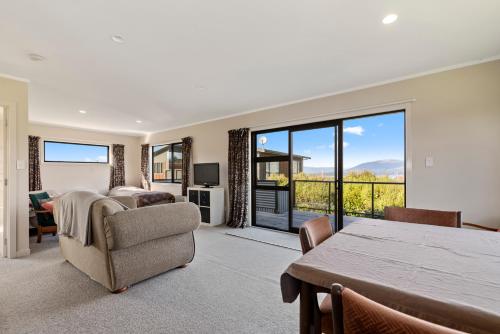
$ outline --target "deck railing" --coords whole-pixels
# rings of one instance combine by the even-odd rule
[[[308,211],[323,212],[326,214],[333,214],[336,210],[336,185],[339,180],[293,180],[292,195],[292,200],[293,208],[303,211]],[[344,215],[360,216],[374,218],[379,218],[383,217],[383,211],[376,210],[376,199],[375,192],[376,186],[380,186],[384,185],[389,186],[398,186],[403,188],[403,202],[404,200],[405,182],[366,181],[343,181],[344,195],[346,192],[347,186],[352,185],[368,186],[370,189],[370,209],[359,212],[361,211],[355,211],[345,210],[349,207],[349,203],[344,203]],[[306,193],[306,197],[310,197],[305,201],[301,200],[297,201],[297,186],[309,184],[307,183],[319,184],[323,184],[327,195],[323,193],[319,194],[319,198],[315,199],[313,198],[314,196],[318,197],[317,190],[313,196],[312,192]],[[406,203],[388,203],[391,205],[403,205]],[[311,206],[308,204],[316,204],[322,206]]]

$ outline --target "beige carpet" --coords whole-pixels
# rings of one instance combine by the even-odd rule
[[[287,248],[292,250],[301,251],[300,241],[298,235],[290,233],[261,228],[255,227],[248,227],[243,229],[240,228],[236,229],[232,229],[226,232],[227,235],[238,237],[255,241],[276,246]]]
[[[281,300],[279,280],[281,274],[289,263],[301,255],[296,251],[225,235],[227,228],[202,227],[196,234],[196,258],[187,268],[174,270],[135,285],[126,292],[118,295],[113,295],[63,260],[59,252],[56,238],[46,237],[41,245],[33,244],[31,257],[13,260],[0,259],[0,333],[298,333],[298,303],[284,304]]]

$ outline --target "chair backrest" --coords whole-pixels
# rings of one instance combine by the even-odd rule
[[[303,255],[333,235],[333,231],[328,216],[323,216],[321,217],[315,218],[306,222],[300,227],[299,232],[299,236],[301,244],[302,251]]]
[[[42,210],[43,208],[41,207],[40,200],[49,199],[50,197],[48,193],[44,191],[43,192],[31,193],[30,192],[29,197],[34,209],[37,210]]]
[[[422,320],[392,309],[371,300],[347,288],[342,287],[340,284],[334,284],[331,291],[333,310],[333,334],[362,334],[366,333],[377,334],[394,334],[398,333],[417,334],[455,334],[464,333]]]
[[[392,221],[396,221],[420,224],[436,225],[450,227],[461,227],[461,211],[443,211],[395,207],[385,207],[384,212],[384,219]]]

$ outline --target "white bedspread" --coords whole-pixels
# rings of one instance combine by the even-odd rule
[[[145,193],[149,192],[148,190],[140,188],[133,186],[117,186],[119,187],[115,187],[109,191],[108,196],[131,196],[142,193],[147,192]]]

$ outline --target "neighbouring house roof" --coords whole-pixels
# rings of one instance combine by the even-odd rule
[[[288,153],[272,150],[270,150],[262,148],[257,148],[257,152],[259,152],[259,155],[262,156],[286,156],[289,154]],[[294,160],[300,160],[298,159],[304,160],[308,160],[312,158],[310,157],[294,154],[293,157]]]

